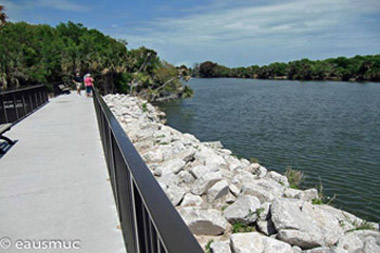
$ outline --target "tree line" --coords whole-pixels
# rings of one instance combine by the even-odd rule
[[[54,83],[65,83],[71,86],[74,75],[78,72],[82,75],[90,72],[95,79],[95,86],[103,93],[133,93],[151,100],[156,100],[168,97],[190,96],[193,92],[190,88],[181,84],[180,79],[188,75],[185,69],[178,68],[160,59],[154,50],[143,47],[131,50],[127,49],[127,42],[123,40],[117,40],[107,36],[95,29],[89,29],[80,24],[76,24],[72,22],[62,23],[54,27],[47,25],[34,25],[23,22],[6,22],[6,17],[3,11],[3,6],[0,6],[1,25],[0,30],[0,82],[1,90],[12,89],[38,84],[46,84],[51,88]]]
[[[192,76],[204,78],[223,77],[246,78],[271,79],[307,80],[326,80],[349,81],[380,81],[380,54],[375,55],[357,56],[351,58],[341,57],[313,61],[308,59],[304,59],[293,61],[287,63],[277,62],[262,66],[254,65],[247,67],[228,68],[228,67],[209,61],[204,62],[200,64],[196,64],[191,70]]]

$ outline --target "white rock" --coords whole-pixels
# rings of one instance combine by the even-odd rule
[[[258,180],[256,179],[258,178],[249,172],[244,170],[237,170],[235,171],[236,175],[233,177],[232,182],[232,183],[240,187],[241,185],[248,184],[253,183],[251,182]]]
[[[339,240],[336,250],[337,252],[342,253],[360,252],[367,253],[375,253],[380,252],[380,231],[362,230],[356,230],[345,234],[345,236]]]
[[[289,183],[287,177],[280,174],[274,171],[273,171],[266,173],[266,177],[270,178],[281,184],[281,185],[285,187],[289,187]]]
[[[164,175],[172,173],[176,174],[181,171],[184,167],[186,163],[181,159],[180,158],[176,158],[172,160],[169,160],[161,164],[158,168],[162,169],[161,170],[161,175]]]
[[[230,243],[232,252],[239,253],[293,253],[291,246],[289,244],[282,242],[278,240],[263,236],[256,232],[249,233],[240,233],[232,234],[230,238]]]
[[[268,236],[271,235],[276,234],[277,232],[271,219],[265,220],[258,219],[256,222],[256,224],[258,228],[259,231]]]
[[[279,198],[272,202],[271,210],[272,220],[278,233],[278,238],[291,244],[306,249],[321,246],[325,246],[330,247],[336,243],[343,234],[343,230],[339,220],[333,215],[322,208],[318,205],[312,205],[311,203],[299,200],[289,199],[283,199]]]
[[[144,154],[143,153],[143,158],[146,163],[158,163],[163,161],[163,155],[160,149],[156,149],[148,152]]]
[[[222,149],[223,147],[222,143],[219,141],[213,141],[211,142],[202,142],[204,145],[210,148],[218,150],[216,149]]]
[[[204,162],[207,167],[211,166],[214,167],[216,166],[220,168],[228,168],[227,162],[226,162],[224,158],[216,153],[213,149],[205,147],[204,146],[201,150],[197,150],[197,151],[194,157],[199,160]]]
[[[181,201],[186,192],[186,190],[175,185],[170,185],[166,191],[170,200],[174,206],[177,206]]]
[[[228,226],[228,223],[218,210],[212,209],[205,210],[198,207],[185,207],[178,210],[180,214],[189,228],[191,232],[197,235],[219,235],[224,233]]]
[[[225,155],[224,158],[227,162],[228,164],[228,168],[229,166],[230,170],[234,170],[241,169],[243,166],[241,162],[241,161],[234,157],[230,155]]]
[[[210,245],[211,253],[231,253],[230,244],[229,246],[229,241],[218,241],[214,242]]]
[[[213,185],[207,192],[207,200],[210,202],[212,202],[222,197],[227,195],[229,191],[229,185],[227,181],[225,180],[221,180]]]
[[[230,193],[228,193],[226,197],[225,201],[227,204],[231,204],[235,202],[236,201],[236,197]]]
[[[304,191],[295,189],[288,188],[284,190],[283,196],[287,198],[293,198],[302,200],[307,201],[311,201],[318,198],[318,191],[315,189],[309,189]]]
[[[240,190],[236,185],[232,184],[230,184],[229,187],[230,192],[236,197],[238,197],[240,192]]]
[[[307,250],[301,251],[304,253],[344,253],[342,252],[336,252],[335,250],[325,247],[316,247],[318,248],[309,249],[311,250]],[[348,253],[347,251],[346,253]]]
[[[200,165],[190,168],[190,173],[197,179],[201,177],[210,172],[210,171],[206,166],[202,165]]]
[[[199,178],[195,180],[192,186],[191,191],[193,194],[200,195],[204,194],[205,192],[217,182],[221,180],[222,178],[221,174],[218,172],[213,172],[215,173],[210,173],[206,174]]]
[[[232,224],[236,223],[249,224],[254,222],[257,218],[256,210],[261,207],[260,206],[260,202],[256,197],[247,195],[242,195],[231,205],[227,207],[224,211],[224,215],[228,221]]]
[[[186,193],[181,203],[182,208],[183,207],[190,206],[201,206],[203,202],[202,198],[200,196],[194,195],[190,193]]]
[[[184,183],[189,184],[193,183],[195,179],[188,171],[185,171],[183,170],[178,173],[178,177],[181,178]]]
[[[302,253],[302,249],[301,248],[297,246],[293,246],[292,249],[294,253]]]
[[[240,161],[242,165],[242,167],[246,167],[250,165],[250,162],[246,159],[240,159]]]
[[[258,216],[258,218],[264,221],[265,220],[270,219],[271,215],[270,213],[270,209],[271,203],[270,202],[266,202],[262,204],[259,209],[260,209]]]
[[[181,151],[172,155],[172,158],[180,158],[186,162],[187,163],[193,161],[195,159],[194,157],[196,150],[192,147],[188,147]]]
[[[276,197],[278,197],[282,196],[282,186],[278,183],[272,180],[265,178],[261,178],[263,179],[254,180],[247,183],[247,182],[243,184],[242,189],[242,193],[245,194],[249,194],[257,197],[262,203],[266,202],[270,201],[269,202],[273,201]]]
[[[267,169],[259,164],[260,163],[252,163],[251,165],[247,167],[247,169],[250,173],[254,174],[259,177],[261,178],[266,176],[267,172]]]

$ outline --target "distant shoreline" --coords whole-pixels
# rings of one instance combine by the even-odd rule
[[[285,76],[283,77],[261,78],[253,77],[193,77],[191,78],[210,79],[225,78],[238,79],[242,79],[261,80],[282,81],[298,81],[309,82],[307,81],[314,82],[331,82],[329,81],[336,82],[347,82],[352,83],[356,82],[361,83],[365,83],[370,82],[379,83],[380,81],[374,80],[376,81],[368,80],[355,80],[357,79],[344,80],[337,78],[327,78],[322,80],[318,79],[289,79],[289,78]]]
[[[246,67],[235,67],[231,68],[211,61],[206,61],[200,64],[196,64],[192,70],[190,68],[191,76],[203,78],[212,78],[216,77],[235,78],[266,79],[271,80],[293,80],[316,81],[342,81],[359,82],[363,81],[380,82],[380,54],[375,55],[357,56],[351,58],[341,57],[325,59],[326,60],[314,60],[304,59],[293,61],[287,63],[281,62],[276,62],[262,66],[254,65]]]

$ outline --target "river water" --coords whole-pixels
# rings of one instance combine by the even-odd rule
[[[187,83],[192,87],[195,93],[193,98],[166,102],[158,105],[167,115],[168,124],[181,131],[193,134],[202,141],[220,140],[224,146],[237,155],[248,159],[252,157],[257,158],[266,168],[283,173],[287,166],[303,171],[306,177],[302,187],[319,187],[322,182],[324,194],[331,196],[336,195],[336,199],[331,203],[336,207],[346,210],[370,221],[380,221],[380,83],[317,82],[285,81],[219,78],[221,79],[193,79]]]

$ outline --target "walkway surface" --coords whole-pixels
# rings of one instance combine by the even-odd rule
[[[126,252],[121,231],[118,227],[118,217],[102,149],[95,112],[92,99],[72,94],[60,96],[51,100],[48,104],[13,127],[6,135],[17,141],[0,160],[0,252],[68,252],[111,253]],[[39,250],[27,250],[31,243],[35,243]],[[57,250],[63,242],[71,250]]]

